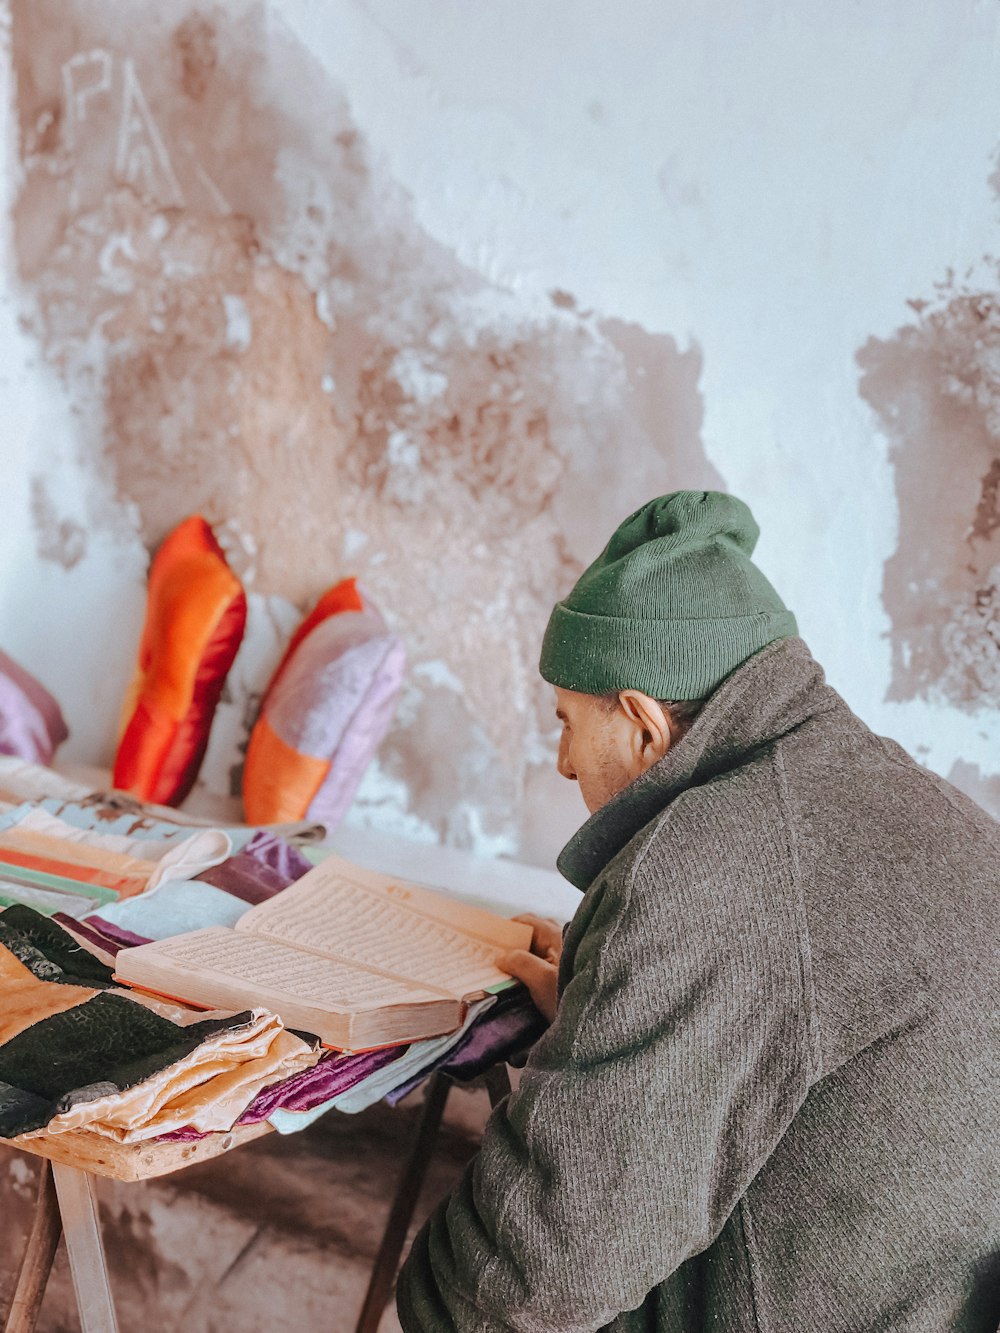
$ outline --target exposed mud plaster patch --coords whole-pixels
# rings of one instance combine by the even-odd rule
[[[46,480],[36,475],[30,482],[30,506],[38,553],[41,558],[52,561],[67,570],[72,569],[86,555],[87,541],[85,530],[74,520],[59,517],[58,512],[48,492]]]
[[[1000,774],[984,775],[976,765],[962,760],[956,760],[947,776],[948,780],[983,807],[989,813],[1000,820]]]
[[[970,709],[1000,701],[1000,313],[1000,264],[995,289],[968,290],[949,278],[933,302],[911,301],[918,318],[886,340],[872,339],[858,353],[862,394],[872,407],[888,440],[899,506],[899,542],[884,571],[883,598],[892,623],[892,681],[888,698],[939,697]]]
[[[193,14],[178,25],[174,35],[174,48],[180,64],[180,83],[184,92],[195,101],[200,101],[205,95],[210,81],[218,63],[218,51],[215,27],[203,15]]]
[[[620,353],[629,389],[622,399],[632,427],[620,444],[628,455],[652,442],[669,455],[671,468],[685,481],[677,487],[724,489],[723,478],[705,456],[701,437],[703,406],[698,389],[702,368],[702,354],[694,342],[683,353],[671,335],[652,335],[640,325],[616,319],[602,319],[598,327]]]
[[[485,281],[420,230],[407,197],[373,164],[342,95],[261,6],[132,5],[127,31],[111,0],[12,0],[23,182],[15,213],[16,248],[37,335],[86,410],[85,442],[152,548],[181,517],[197,509],[218,526],[233,564],[256,594],[305,606],[346,574],[359,574],[407,644],[415,668],[409,692],[368,788],[372,810],[394,800],[400,818],[455,844],[516,848],[528,767],[552,750],[551,701],[536,672],[538,646],[549,610],[624,515],[653,494],[677,487],[722,485],[701,448],[700,351],[618,320],[599,321],[562,292],[547,315],[528,314],[514,295]],[[230,711],[245,732],[263,682],[239,677]],[[222,772],[237,772],[240,742]]]
[[[983,477],[981,494],[972,525],[972,537],[984,541],[988,540],[1000,525],[1000,457],[990,465]]]

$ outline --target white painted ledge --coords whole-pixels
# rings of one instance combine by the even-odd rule
[[[392,834],[342,825],[322,845],[367,868],[443,890],[460,898],[483,905],[507,916],[529,911],[564,922],[571,918],[582,896],[555,871],[502,858],[485,858],[451,847],[417,842]],[[185,814],[226,823],[241,823],[242,811],[238,799],[219,796],[197,787],[183,805]],[[92,788],[107,789],[112,783],[109,769],[77,764],[55,765],[63,776]]]

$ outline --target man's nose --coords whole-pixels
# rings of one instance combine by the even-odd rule
[[[557,762],[557,769],[561,776],[569,780],[577,780],[577,775],[568,758],[567,747],[561,743]]]

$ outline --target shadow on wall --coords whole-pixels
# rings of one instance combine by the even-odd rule
[[[12,0],[12,35],[24,184],[15,210],[16,245],[27,305],[35,332],[81,410],[78,447],[106,482],[92,526],[129,524],[135,512],[151,549],[180,518],[197,509],[216,526],[236,570],[252,590],[304,605],[344,574],[359,574],[408,645],[414,668],[394,730],[378,757],[383,792],[446,842],[518,851],[530,772],[554,754],[550,701],[536,674],[537,648],[549,609],[622,516],[659,491],[723,484],[701,446],[700,350],[619,320],[600,320],[559,291],[541,314],[467,268],[416,226],[407,196],[373,164],[339,90],[263,6],[231,4],[197,12],[179,4],[131,5],[128,26],[113,0]],[[32,481],[39,556],[67,563],[59,519],[40,475]]]

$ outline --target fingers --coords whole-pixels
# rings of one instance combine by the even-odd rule
[[[537,1008],[551,1023],[555,1015],[557,1004],[558,970],[555,965],[525,950],[512,950],[501,955],[497,960],[499,968],[525,984]]]
[[[530,925],[533,931],[532,952],[542,958],[554,963],[558,962],[562,947],[562,926],[552,918],[543,918],[531,913],[526,913],[514,918],[514,920]]]
[[[509,950],[497,959],[499,967],[530,987],[532,982],[542,978],[553,966],[536,955],[526,950]]]
[[[523,913],[511,919],[534,926],[545,924],[554,926],[558,925],[553,918],[547,917],[542,917],[533,913]]]

